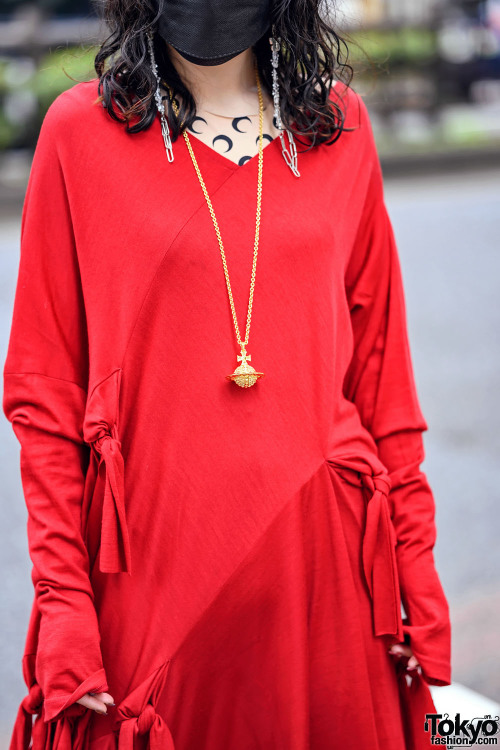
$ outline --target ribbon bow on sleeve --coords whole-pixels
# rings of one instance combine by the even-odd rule
[[[374,635],[388,634],[393,635],[401,642],[404,638],[401,614],[401,600],[395,548],[397,541],[389,509],[388,496],[391,486],[388,474],[375,474],[361,473],[360,478],[364,489],[368,491],[366,522],[363,541],[363,563],[365,576],[373,602]]]
[[[106,432],[92,441],[92,445],[99,457],[99,477],[104,481],[104,492],[102,514],[100,557],[100,571],[105,572],[126,572],[131,573],[131,558],[130,543],[126,519],[124,492],[124,465],[120,441],[109,432]]]
[[[389,475],[385,471],[367,470],[366,462],[348,457],[337,457],[327,459],[344,477],[349,483],[362,487],[367,499],[365,528],[363,533],[362,552],[364,574],[372,601],[374,635],[392,635],[399,641],[404,641],[404,634],[401,613],[401,599],[395,547],[397,542],[395,531],[391,518],[388,497],[391,486]]]
[[[95,387],[88,398],[83,428],[84,440],[92,446],[92,454],[98,465],[96,480],[104,484],[100,541],[100,570],[107,573],[124,572],[131,574],[131,551],[126,516],[124,484],[124,463],[117,428],[118,401],[122,369],[117,369]]]

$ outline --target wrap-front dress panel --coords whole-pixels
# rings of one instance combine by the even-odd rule
[[[97,102],[97,78],[59,95],[46,114],[35,153],[22,218],[21,257],[9,348],[5,364],[3,408],[19,440],[35,594],[22,666],[27,688],[12,733],[11,750],[95,750],[326,750],[341,749],[399,750],[429,746],[423,713],[434,709],[428,685],[450,684],[450,627],[448,605],[433,561],[435,501],[421,466],[426,425],[417,397],[408,342],[401,269],[383,194],[382,174],[365,102],[351,88],[339,83],[330,92],[346,113],[346,130],[334,144],[299,152],[300,179],[294,176],[283,160],[279,137],[264,147],[262,218],[248,353],[255,368],[266,373],[252,388],[241,388],[224,377],[236,368],[238,350],[215,229],[183,137],[174,143],[175,161],[167,162],[158,118],[148,130],[131,136]],[[190,138],[216,214],[224,244],[240,331],[244,334],[253,254],[258,156],[239,166],[194,137]],[[406,678],[386,649],[406,638],[420,662],[421,672]],[[75,702],[87,692],[109,691],[117,704],[103,716]]]

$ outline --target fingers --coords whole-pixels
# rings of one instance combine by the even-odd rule
[[[97,693],[90,693],[90,692],[81,697],[77,702],[95,711],[100,714],[107,714],[107,705],[114,706],[115,704],[113,698],[110,694],[105,692]]]
[[[408,658],[407,666],[405,667],[407,671],[417,670],[420,665],[418,661],[409,645],[401,643],[395,643],[389,648],[388,653],[394,656],[399,659]]]
[[[408,662],[407,669],[409,671],[413,669],[416,669],[419,665],[418,661],[414,655],[412,655],[409,660]]]
[[[91,692],[90,694],[105,703],[105,705],[109,705],[113,706],[115,705],[113,697],[108,693],[104,692],[98,693],[93,693]]]

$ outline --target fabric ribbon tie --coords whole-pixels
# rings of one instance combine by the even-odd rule
[[[401,614],[401,600],[395,548],[397,541],[390,513],[388,498],[391,485],[388,475],[380,474],[372,475],[361,471],[360,476],[362,486],[370,495],[367,502],[366,521],[363,539],[363,566],[366,580],[373,603],[373,619],[375,635],[394,635],[398,641],[403,641],[404,635]]]
[[[29,690],[29,693],[23,699],[19,707],[13,730],[9,747],[9,750],[28,750],[32,736],[33,728],[33,715],[41,714],[43,705],[43,695],[41,689],[36,682]],[[38,729],[39,722],[36,726]]]
[[[21,702],[13,729],[9,746],[9,750],[60,750],[83,750],[87,745],[88,732],[92,711],[79,704],[73,704],[63,711],[59,718],[46,722],[44,714],[44,699],[41,688],[37,683],[33,683],[28,694]],[[37,716],[33,723],[33,715]]]
[[[156,711],[155,707],[160,696],[165,687],[170,660],[168,660],[162,664],[131,692],[123,700],[117,707],[117,726],[113,728],[118,730],[118,750],[135,750],[134,738],[138,735],[148,735],[147,750],[175,750],[174,741],[167,723]]]
[[[28,695],[23,699],[21,704],[26,712],[30,714],[37,714],[41,712],[42,707],[44,698],[43,697],[42,691],[39,685],[36,682],[30,689]]]
[[[100,570],[107,573],[124,572],[131,574],[131,556],[130,543],[126,519],[124,493],[124,463],[119,440],[108,433],[97,439],[93,444],[100,457],[99,466],[99,475],[104,479],[104,496],[103,500],[100,555]]]
[[[169,729],[166,723],[161,716],[157,714],[153,706],[149,702],[138,716],[131,716],[127,717],[122,720],[119,734],[119,750],[134,750],[134,739],[136,735],[144,735],[149,734],[148,750],[175,750],[173,739]]]

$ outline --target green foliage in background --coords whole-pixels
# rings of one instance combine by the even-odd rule
[[[80,48],[61,49],[51,52],[42,59],[33,81],[33,90],[37,97],[40,104],[40,111],[44,114],[55,97],[79,81],[83,81],[95,77],[93,62],[97,50],[95,46],[94,47]],[[78,80],[73,81],[68,75]]]
[[[418,66],[425,63],[431,62],[435,59],[437,46],[436,35],[433,30],[424,28],[407,28],[393,29],[374,29],[367,31],[351,32],[350,38],[354,44],[349,48],[354,64],[365,63],[368,56],[376,66],[387,64],[391,67],[402,66]]]
[[[92,46],[93,47],[59,47],[42,56],[37,63],[29,59],[0,58],[0,150],[12,146],[28,146],[33,145],[45,114],[52,101],[62,92],[79,82],[95,77],[93,61],[98,47]]]

